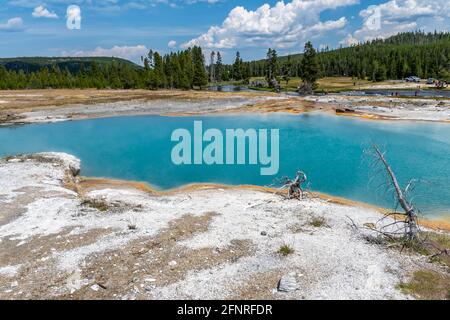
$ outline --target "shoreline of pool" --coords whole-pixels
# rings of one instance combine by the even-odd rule
[[[98,190],[100,186],[105,186],[123,188],[123,187],[136,189],[156,196],[161,196],[181,194],[192,191],[207,190],[249,190],[282,195],[286,193],[279,189],[255,185],[230,185],[215,183],[192,183],[178,187],[165,190],[159,190],[151,185],[150,183],[144,182],[125,180],[106,178],[81,176],[79,183],[82,188],[87,188],[82,192],[88,192],[91,190]],[[368,203],[314,191],[310,193],[312,199],[316,198],[334,204],[373,210],[384,216],[388,214],[392,214],[392,210]],[[419,223],[421,226],[435,230],[439,230],[450,231],[450,216],[444,216],[434,219],[419,217]],[[401,215],[392,215],[395,217]]]
[[[418,123],[450,124],[450,120],[423,119],[405,118],[397,118],[389,117],[367,113],[354,113],[342,114],[336,113],[332,110],[293,111],[291,110],[259,110],[256,112],[242,109],[244,110],[226,110],[211,112],[187,113],[132,113],[113,115],[115,114],[103,115],[86,115],[74,117],[53,119],[37,120],[30,120],[24,121],[19,120],[12,122],[0,122],[0,129],[10,127],[41,124],[50,124],[63,122],[118,118],[123,117],[157,116],[162,117],[196,117],[219,116],[248,115],[254,114],[259,115],[269,115],[273,114],[280,115],[304,115],[308,114],[313,115],[322,115],[334,117],[342,117],[365,121],[389,123],[408,123],[406,122]]]

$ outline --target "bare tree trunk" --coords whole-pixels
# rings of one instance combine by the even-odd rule
[[[376,145],[372,145],[378,157],[382,162],[386,170],[395,189],[398,201],[403,210],[405,211],[406,219],[405,223],[407,224],[408,228],[406,235],[409,240],[413,240],[416,238],[418,230],[417,225],[417,221],[415,212],[414,208],[410,205],[406,199],[402,190],[399,184],[395,174],[385,158],[383,153],[379,149]]]

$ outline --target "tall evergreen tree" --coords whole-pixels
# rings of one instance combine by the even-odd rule
[[[242,64],[243,62],[240,56],[240,52],[238,51],[237,50],[235,60],[232,68],[233,70],[232,76],[233,80],[239,81],[237,80],[242,80]]]
[[[166,82],[166,78],[165,76],[163,59],[161,55],[157,52],[154,52],[153,58],[154,60],[153,74],[152,83],[152,87],[156,89],[165,87]]]
[[[191,49],[179,53],[180,67],[181,71],[179,87],[182,89],[191,89],[193,85],[193,66],[191,53]]]
[[[269,48],[267,53],[266,60],[266,79],[270,87],[272,85],[278,74],[278,68],[277,53],[275,49],[273,49]]]
[[[222,80],[224,66],[223,65],[221,53],[218,50],[217,55],[217,57],[215,75],[215,81],[217,82],[221,82]]]
[[[286,82],[286,87],[287,87],[291,78],[292,72],[292,64],[291,57],[290,54],[287,58],[287,59],[282,65],[281,72],[283,80]]]
[[[193,86],[200,87],[200,88],[206,85],[207,83],[207,77],[204,58],[201,47],[195,46],[192,48],[192,52],[193,74],[193,80],[192,82]]]
[[[211,83],[215,82],[216,76],[215,77],[216,68],[215,59],[216,55],[214,51],[211,51],[210,57],[209,74],[210,81]]]
[[[311,42],[306,42],[305,47],[301,64],[301,76],[304,82],[314,88],[316,86],[316,82],[319,77],[319,63],[316,51],[313,46]]]

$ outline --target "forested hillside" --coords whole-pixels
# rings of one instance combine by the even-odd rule
[[[106,65],[114,63],[122,63],[134,68],[139,68],[141,67],[127,60],[119,58],[109,57],[19,57],[17,58],[0,58],[0,65],[4,66],[9,71],[15,71],[17,72],[22,71],[26,73],[36,72],[45,67],[49,69],[56,67],[62,70],[66,69],[72,73],[75,74],[83,70],[91,69],[93,64],[102,65]]]
[[[321,77],[340,76],[346,76],[357,77],[361,79],[367,78],[371,80],[378,81],[389,79],[402,79],[409,76],[414,75],[424,78],[432,77],[437,78],[448,78],[450,63],[450,33],[434,33],[410,32],[396,35],[385,40],[377,40],[349,47],[334,50],[324,49],[318,53]],[[301,76],[301,67],[302,53],[288,57],[278,57],[279,71],[289,62],[290,76]],[[266,70],[266,60],[246,62],[244,67],[250,76],[259,77],[265,76]]]
[[[319,58],[322,74],[326,76],[346,75],[361,78],[369,77],[369,79],[378,81],[388,79],[401,79],[413,75],[423,78],[434,77],[432,78],[447,77],[450,60],[450,33],[436,33],[426,34],[419,32],[417,33],[405,33],[383,40],[375,41],[361,45],[343,49],[320,53]]]
[[[209,82],[219,82],[232,80],[248,82],[251,77],[265,77],[273,83],[274,79],[288,81],[293,77],[304,77],[307,69],[314,69],[314,77],[348,76],[375,81],[382,81],[388,79],[401,79],[414,75],[423,78],[431,77],[450,81],[450,33],[433,33],[412,32],[399,34],[385,40],[377,40],[349,47],[334,50],[324,49],[316,55],[314,48],[310,44],[310,52],[314,54],[313,65],[304,62],[304,55],[300,54],[279,58],[275,49],[269,49],[266,60],[245,62],[237,51],[234,64],[223,64],[220,52],[210,52],[208,68],[205,64],[205,59],[201,47],[194,47],[187,50],[169,53],[163,56],[156,52],[150,51],[146,57],[142,57],[142,67],[124,59],[100,57],[70,58],[16,58],[0,59],[0,89],[77,88],[143,88],[147,89],[170,88],[188,89],[205,86]]]
[[[194,87],[200,87],[207,84],[207,77],[203,54],[201,48],[195,47],[187,50],[162,56],[156,52],[150,51],[146,57],[142,57],[143,67],[137,65],[127,60],[114,58],[92,58],[88,57],[82,58],[32,58],[0,59],[0,89],[31,89],[54,88],[96,88],[131,89],[143,88],[147,89],[172,88],[190,89]]]

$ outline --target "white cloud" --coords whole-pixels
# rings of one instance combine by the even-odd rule
[[[341,42],[340,40],[340,44],[346,46],[350,46],[357,45],[359,43],[358,39],[355,38],[352,34],[348,34],[346,38],[344,38]]]
[[[17,17],[9,19],[6,23],[0,23],[0,31],[8,31],[12,32],[15,31],[19,31],[23,29],[23,22],[22,18],[18,17]]]
[[[448,25],[450,16],[450,0],[392,0],[378,5],[372,5],[361,11],[360,15],[363,19],[363,26],[352,35],[349,36],[358,41],[367,41],[379,38],[385,38],[396,34],[400,32],[411,31],[419,29],[423,30],[432,31],[438,27],[437,22],[441,21],[442,25]],[[380,13],[381,23],[379,28],[370,28],[370,19],[378,12]],[[348,35],[343,41],[350,39]]]
[[[111,48],[106,48],[98,47],[93,50],[89,50],[85,51],[84,50],[76,51],[65,51],[61,53],[62,56],[83,57],[115,57],[122,58],[133,61],[139,62],[141,56],[145,56],[150,51],[147,47],[143,45],[137,45],[135,46],[114,46]]]
[[[343,28],[349,23],[345,17],[335,20],[320,22],[320,14],[326,10],[356,4],[360,0],[294,0],[288,3],[279,0],[272,8],[269,4],[264,4],[254,11],[248,10],[241,6],[236,7],[231,10],[221,26],[211,26],[207,32],[183,44],[182,47],[199,45],[205,48],[226,49],[240,47],[246,47],[269,46],[279,48],[290,48],[300,44],[306,39],[320,35],[326,32]]]
[[[38,18],[50,18],[57,19],[58,17],[57,13],[51,12],[43,6],[41,5],[35,8],[32,14],[33,17]]]
[[[173,40],[172,40],[168,42],[168,47],[171,48],[175,48],[177,46],[177,42]]]

